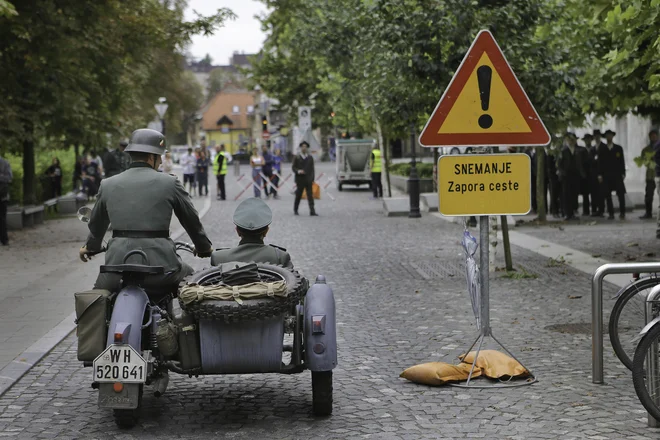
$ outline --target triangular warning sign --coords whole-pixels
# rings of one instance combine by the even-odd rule
[[[467,145],[472,146],[520,146],[547,145],[550,141],[549,134],[490,32],[482,29],[477,36],[423,130],[419,139],[420,144],[427,147]]]

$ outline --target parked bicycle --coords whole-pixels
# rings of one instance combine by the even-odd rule
[[[632,364],[632,370],[633,382],[637,396],[644,407],[651,416],[660,422],[660,354],[658,349],[660,340],[660,292],[653,290],[647,299],[645,304],[647,316],[650,321],[641,331],[642,337],[635,351]]]
[[[609,335],[612,346],[618,358],[628,369],[632,369],[633,358],[639,337],[639,333],[646,324],[645,311],[646,299],[652,288],[660,283],[660,277],[654,273],[640,278],[640,274],[633,274],[633,282],[619,290],[615,298],[617,299],[610,315],[609,324]]]

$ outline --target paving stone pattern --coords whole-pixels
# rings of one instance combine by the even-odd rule
[[[402,369],[426,361],[453,361],[476,337],[474,321],[462,271],[461,228],[429,215],[417,220],[384,217],[381,202],[369,202],[369,192],[346,191],[337,194],[335,203],[325,198],[316,203],[321,217],[311,218],[303,204],[299,218],[292,215],[292,196],[285,191],[281,200],[268,202],[274,209],[275,221],[268,239],[289,249],[295,265],[311,278],[320,273],[326,275],[337,298],[339,365],[334,372],[334,415],[316,419],[311,413],[311,380],[308,372],[297,375],[243,375],[191,378],[172,375],[167,394],[159,399],[145,392],[143,417],[138,427],[127,431],[117,430],[110,412],[96,408],[97,393],[89,387],[92,369],[85,369],[75,360],[76,336],[70,336],[0,399],[0,435],[18,438],[150,439],[154,438],[311,439],[455,439],[472,438],[503,439],[635,439],[656,438],[659,432],[646,427],[646,415],[634,393],[629,372],[617,362],[606,344],[606,385],[590,384],[591,354],[590,336],[583,333],[558,333],[545,327],[565,323],[590,322],[589,277],[563,265],[549,265],[546,259],[514,247],[514,262],[539,278],[509,279],[494,273],[491,283],[491,315],[494,334],[540,378],[538,384],[510,389],[484,390],[419,386],[398,377]],[[236,202],[216,202],[204,221],[216,247],[232,245],[237,241],[230,220]],[[209,262],[195,262],[198,268]]]

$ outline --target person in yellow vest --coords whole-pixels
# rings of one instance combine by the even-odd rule
[[[228,164],[231,160],[231,156],[225,150],[224,144],[219,145],[221,146],[216,146],[216,156],[213,163],[213,170],[215,175],[217,179],[217,200],[226,200],[225,179],[227,172],[228,168]]]
[[[379,148],[375,146],[371,154],[371,159],[370,163],[371,169],[371,185],[373,192],[373,199],[383,198],[383,190],[381,177],[382,167],[381,152]]]

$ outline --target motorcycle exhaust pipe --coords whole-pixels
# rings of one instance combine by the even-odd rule
[[[154,380],[153,386],[154,388],[154,396],[158,398],[159,397],[160,397],[165,393],[169,383],[169,375],[166,373],[160,377]]]

